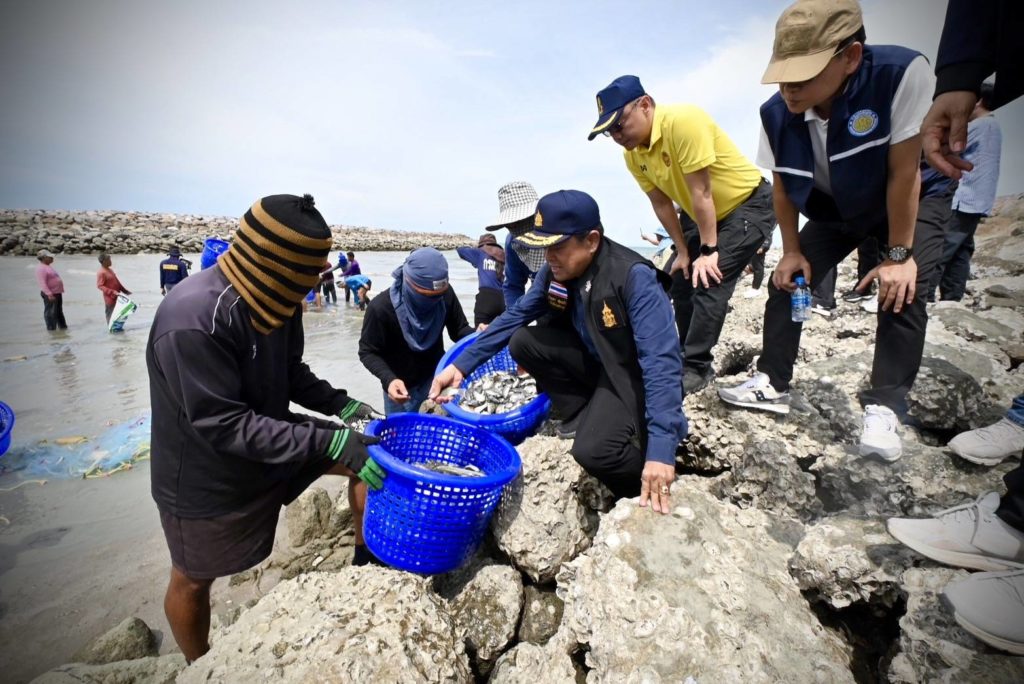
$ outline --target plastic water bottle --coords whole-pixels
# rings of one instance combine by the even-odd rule
[[[796,288],[791,295],[791,319],[795,322],[803,322],[811,319],[811,294],[809,289],[803,276],[797,276],[795,280]]]

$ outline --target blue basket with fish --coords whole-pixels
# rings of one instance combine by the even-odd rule
[[[456,420],[499,434],[512,444],[517,445],[536,432],[549,413],[551,404],[547,394],[541,392],[529,402],[510,412],[490,414],[483,414],[468,410],[460,406],[461,395],[457,395],[453,400],[445,405],[445,410]],[[476,369],[464,379],[460,387],[464,389],[480,378],[498,372],[513,375],[517,372],[517,365],[506,346],[494,356]],[[464,338],[451,347],[442,358],[435,370],[438,374],[464,351],[476,341],[480,333],[475,333]]]
[[[4,455],[8,450],[11,444],[12,432],[15,422],[15,416],[14,411],[6,404],[0,401],[0,456]]]
[[[394,567],[421,574],[439,574],[456,569],[472,556],[483,539],[491,515],[501,496],[504,487],[517,476],[521,468],[520,456],[508,442],[492,433],[448,418],[423,414],[405,413],[369,423],[365,433],[381,438],[381,443],[367,447],[370,455],[388,473],[380,490],[369,490],[364,521],[364,534],[368,548],[382,561]]]

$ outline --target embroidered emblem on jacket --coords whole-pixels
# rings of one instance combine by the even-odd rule
[[[556,281],[551,281],[547,295],[548,302],[551,307],[558,310],[563,311],[567,308],[568,292],[566,287]]]
[[[619,324],[613,312],[609,306],[607,301],[603,302],[602,317],[603,324],[605,328],[610,328],[617,327]]]
[[[864,109],[854,113],[849,119],[848,124],[848,129],[851,134],[858,137],[866,136],[877,128],[879,121],[879,115],[870,109]]]

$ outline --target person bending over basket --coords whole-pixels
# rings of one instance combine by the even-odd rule
[[[364,366],[381,381],[384,393],[385,413],[389,415],[406,412],[417,412],[427,396],[433,372],[444,354],[442,332],[446,327],[451,340],[457,341],[473,333],[458,299],[448,280],[448,263],[440,252],[432,248],[422,248],[412,252],[401,266],[392,273],[394,280],[389,291],[371,300],[365,312],[359,345],[359,357]]]
[[[639,254],[605,237],[597,204],[586,192],[563,190],[540,198],[533,229],[518,237],[521,244],[544,250],[546,262],[523,299],[492,322],[482,336],[432,381],[430,397],[443,402],[442,390],[459,386],[465,377],[508,344],[513,359],[533,376],[564,419],[559,436],[575,439],[571,452],[578,463],[620,497],[640,496],[640,503],[662,513],[670,512],[670,487],[675,477],[674,462],[677,444],[687,435],[687,423],[682,408],[681,361],[672,305],[667,294],[671,279]],[[529,323],[548,314],[565,320],[565,325],[527,327]]]
[[[300,302],[315,285],[331,244],[331,232],[310,196],[275,195],[258,200],[241,220],[231,246],[214,266],[177,283],[174,294],[163,299],[154,318],[146,353],[152,403],[151,484],[173,564],[164,607],[175,640],[189,662],[209,650],[210,588],[214,579],[244,571],[265,559],[271,552],[280,510],[323,474],[350,476],[350,501],[365,497],[366,484],[379,489],[384,473],[368,455],[367,446],[377,440],[325,419],[289,412],[290,402],[345,421],[380,416],[369,407],[315,376],[302,360],[304,343]],[[353,502],[357,563],[368,561],[360,517]]]

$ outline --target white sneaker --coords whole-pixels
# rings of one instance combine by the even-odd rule
[[[760,288],[756,289],[750,288],[743,293],[743,298],[748,299],[753,299],[758,298],[764,296],[764,291]]]
[[[820,315],[826,318],[831,318],[833,310],[819,304],[814,304],[811,308],[812,313]]]
[[[867,299],[861,302],[860,305],[863,310],[869,313],[877,313],[878,309],[878,298],[876,294],[869,299]]]
[[[764,410],[782,414],[788,414],[790,407],[790,396],[788,392],[779,392],[773,388],[767,374],[758,372],[741,385],[731,388],[718,388],[719,397],[725,402],[733,405]]]
[[[887,461],[892,462],[900,458],[902,451],[901,440],[897,432],[898,418],[892,410],[884,406],[878,405],[866,405],[865,410],[859,450],[861,456],[876,455]]]
[[[975,573],[965,579],[950,583],[943,592],[942,598],[951,611],[957,623],[967,631],[986,644],[1016,655],[1024,655],[1024,570]]]
[[[975,501],[941,511],[933,518],[918,519],[892,518],[887,521],[887,529],[892,536],[910,548],[934,560],[952,565],[986,571],[999,571],[1024,568],[1024,534],[1004,522],[995,514],[1000,502],[999,494],[993,491],[984,493]]]
[[[1014,455],[1019,456],[1024,448],[1024,428],[1005,417],[992,425],[961,433],[952,439],[947,446],[960,457],[977,464],[993,466]]]

